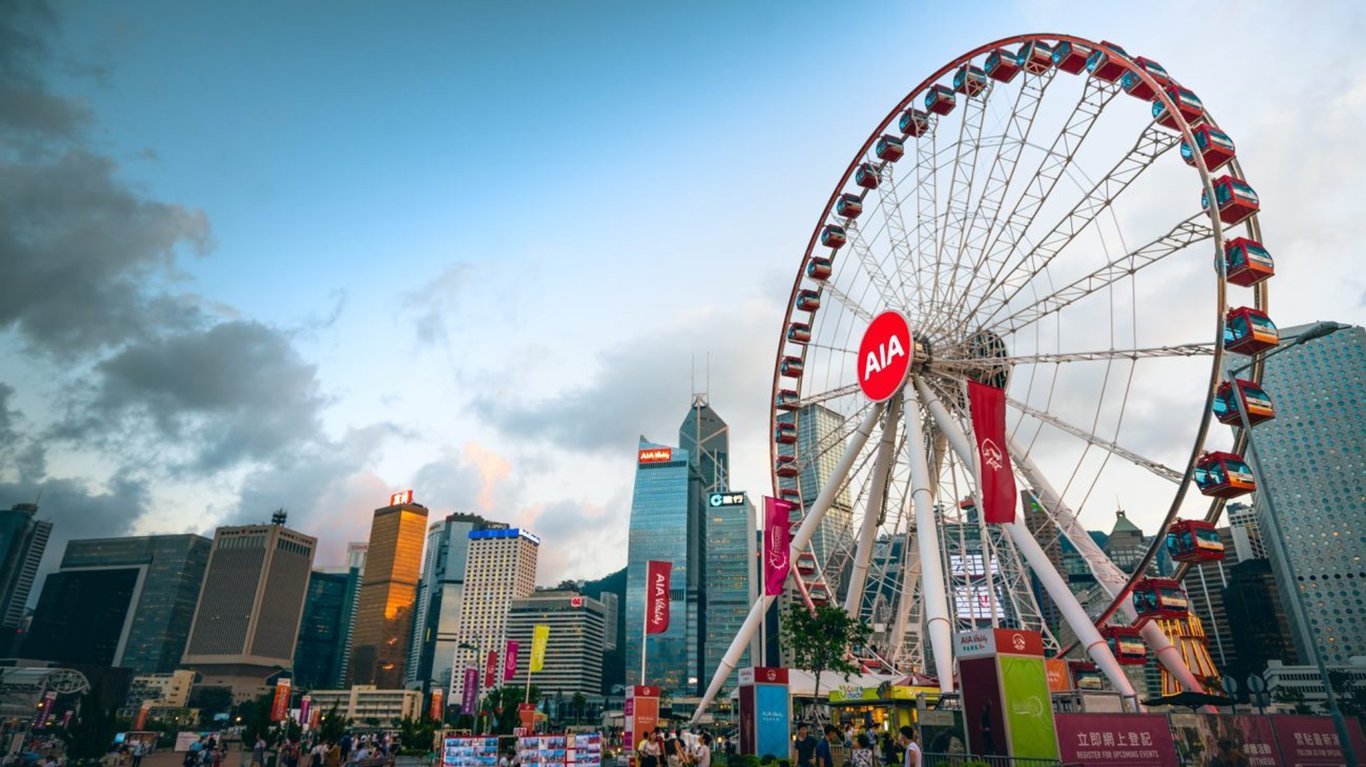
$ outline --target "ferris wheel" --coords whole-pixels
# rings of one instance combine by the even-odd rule
[[[1266,314],[1271,257],[1261,243],[1257,198],[1238,161],[1234,144],[1193,90],[1153,61],[1114,44],[1057,34],[1020,35],[984,45],[946,64],[910,91],[874,128],[835,183],[798,265],[779,340],[772,385],[771,452],[775,495],[792,504],[792,599],[841,605],[873,626],[873,638],[854,653],[869,670],[923,674],[952,690],[952,632],[991,624],[1039,630],[1052,654],[1088,653],[1120,692],[1134,693],[1120,670],[1127,635],[1140,637],[1181,687],[1204,689],[1210,669],[1195,668],[1188,648],[1133,595],[1136,588],[1158,604],[1163,587],[1145,576],[1167,539],[1160,533],[1137,561],[1122,570],[1087,533],[1079,515],[1109,514],[1118,498],[1148,531],[1171,531],[1178,581],[1191,562],[1218,555],[1205,544],[1226,499],[1251,489],[1240,432],[1211,428],[1214,417],[1229,424],[1229,407],[1269,404],[1258,365],[1231,391],[1222,383],[1226,352],[1253,354],[1276,344],[1276,328]],[[969,381],[1005,390],[1008,453],[1024,508],[1010,525],[984,525],[966,393]],[[871,322],[890,309],[904,317],[913,336],[910,371],[892,397],[873,402],[860,386],[860,342]],[[1074,548],[1100,591],[1096,604],[1081,606],[1058,571],[1061,539]],[[761,599],[714,677],[703,707],[735,665],[767,600]],[[1031,585],[1039,579],[1067,628],[1055,636]]]

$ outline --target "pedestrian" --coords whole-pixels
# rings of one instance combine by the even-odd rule
[[[258,767],[265,767],[265,756],[266,744],[262,736],[258,734],[258,736],[252,750],[252,764]]]
[[[817,744],[815,756],[815,767],[835,767],[833,751],[833,746],[841,741],[841,735],[837,727],[833,725],[824,725],[824,736]]]
[[[145,754],[143,741],[139,740],[134,743],[132,754],[132,767],[140,767],[142,759]]]
[[[806,724],[801,724],[797,730],[797,736],[794,745],[797,756],[797,767],[814,767],[814,755],[818,744],[817,740],[810,735],[809,728]]]
[[[874,753],[872,747],[872,738],[866,733],[860,733],[856,739],[856,745],[851,754],[851,760],[854,767],[875,767],[874,762]]]
[[[653,734],[648,732],[642,734],[642,741],[637,748],[637,756],[640,763],[640,767],[659,767],[659,763],[661,754],[661,749]]]
[[[909,725],[905,725],[900,728],[900,736],[901,744],[905,750],[905,759],[902,767],[922,767],[922,758],[921,750],[916,740],[916,736],[915,729]]]
[[[324,767],[340,767],[342,761],[341,750],[338,745],[329,741],[325,741],[325,750],[323,756],[323,763]]]
[[[698,743],[693,754],[695,767],[711,767],[711,747],[712,741],[711,736],[707,733],[703,732],[698,739]]]
[[[1250,762],[1246,755],[1234,743],[1230,738],[1220,738],[1217,743],[1218,752],[1209,760],[1209,767],[1249,767]]]

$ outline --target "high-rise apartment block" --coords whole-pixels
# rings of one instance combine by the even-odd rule
[[[229,686],[239,700],[258,694],[266,677],[282,669],[291,669],[316,546],[316,539],[285,527],[282,514],[277,516],[277,524],[220,527],[216,531],[188,642],[181,664],[201,672],[205,686]]]
[[[464,688],[463,669],[471,667],[481,669],[489,652],[502,654],[507,640],[508,617],[513,601],[534,593],[540,539],[526,530],[508,528],[469,531],[463,596],[454,659],[449,700],[459,700]],[[528,645],[521,652],[531,651]]]
[[[79,540],[68,542],[58,571],[47,576],[26,640],[22,656],[64,663],[126,667],[138,674],[170,673],[177,668],[184,652],[213,543],[203,536],[189,534]]]
[[[586,696],[596,696],[602,693],[602,657],[606,615],[602,603],[574,592],[562,591],[537,591],[531,595],[513,600],[508,614],[507,640],[519,642],[516,684],[522,684],[526,678],[534,627],[539,624],[549,626],[549,633],[543,668],[532,676],[532,683],[540,689],[569,697],[578,692]],[[519,648],[529,648],[525,653]]]
[[[1262,383],[1275,404],[1276,418],[1254,427],[1257,452],[1263,463],[1260,468],[1267,487],[1260,488],[1254,502],[1261,531],[1269,530],[1266,516],[1273,504],[1284,535],[1287,555],[1296,575],[1290,580],[1284,563],[1272,552],[1271,563],[1288,605],[1297,589],[1303,593],[1307,623],[1295,626],[1295,642],[1301,658],[1308,658],[1309,643],[1315,643],[1327,664],[1345,663],[1353,656],[1366,655],[1366,608],[1362,604],[1366,581],[1366,491],[1362,491],[1366,467],[1366,404],[1361,395],[1361,382],[1366,379],[1366,328],[1353,327],[1294,346],[1267,358]],[[1308,326],[1281,329],[1281,344],[1294,341]],[[1271,493],[1275,504],[1261,503],[1261,493]]]
[[[360,589],[352,641],[350,680],[353,685],[374,685],[380,689],[395,689],[403,686],[416,602],[427,518],[427,507],[412,502],[411,490],[391,496],[389,505],[376,510],[373,517],[365,568]]]
[[[1232,540],[1234,552],[1239,562],[1253,559],[1268,559],[1267,547],[1257,518],[1256,509],[1243,503],[1231,502],[1226,505],[1225,509]]]
[[[797,477],[778,479],[781,490],[799,489],[804,508],[793,511],[793,522],[798,523],[830,480],[842,454],[847,436],[845,420],[838,412],[819,404],[812,404],[793,412],[780,413],[778,420],[779,424],[796,422],[797,436],[795,455],[799,472]],[[852,504],[847,488],[839,491],[812,538],[811,545],[818,562],[827,562],[833,554],[849,547],[852,542]]]
[[[38,505],[21,502],[7,511],[0,511],[0,651],[8,652],[13,650],[23,623],[27,604],[52,528],[52,522],[37,519]]]
[[[293,669],[293,687],[300,690],[333,689],[339,687],[344,644],[346,639],[346,619],[350,612],[348,600],[349,571],[333,572],[314,570],[310,576],[307,597],[301,622]]]

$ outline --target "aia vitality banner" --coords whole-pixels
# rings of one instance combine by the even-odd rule
[[[519,643],[515,641],[508,641],[505,646],[503,670],[503,681],[512,681],[515,677],[518,658],[519,647]]]
[[[764,505],[763,572],[764,594],[768,596],[780,595],[790,570],[791,527],[790,514],[795,505],[789,502],[765,496]]]
[[[1003,390],[969,381],[968,385],[972,425],[977,448],[984,521],[991,524],[1009,524],[1015,520],[1016,487],[1006,447],[1005,420],[1005,395]]]
[[[670,593],[671,563],[662,561],[649,561],[647,566],[645,630],[647,634],[665,633],[668,629],[670,620]]]

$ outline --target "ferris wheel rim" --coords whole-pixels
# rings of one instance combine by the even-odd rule
[[[877,125],[844,170],[817,219],[795,277],[779,333],[770,398],[770,475],[775,496],[779,496],[781,482],[776,465],[782,449],[774,435],[784,411],[777,403],[784,377],[781,368],[785,354],[794,348],[786,339],[787,330],[799,317],[798,298],[804,287],[810,287],[805,271],[818,250],[822,229],[831,219],[835,205],[875,143],[896,118],[947,75],[984,54],[1003,47],[1034,42],[1058,43],[1067,42],[1094,50],[1103,44],[1078,36],[1049,33],[1035,33],[1009,36],[980,46],[953,59],[909,91]],[[1222,372],[1224,327],[1228,301],[1222,258],[1216,261],[1215,336],[1211,351],[1210,376],[1200,423],[1195,435],[1192,450],[1159,532],[1166,530],[1178,516],[1192,480],[1193,468],[1208,438],[1211,421],[1211,407]],[[1155,93],[1151,101],[1160,101],[1174,120],[1180,139],[1194,145],[1193,126],[1176,107],[1163,86],[1126,53],[1107,49],[1126,72],[1132,72]],[[1141,564],[1096,623],[1101,626],[1122,604],[1162,546],[1162,536],[1158,534],[1147,551]],[[1223,252],[1226,227],[1213,203],[1204,211],[1211,233],[1209,238],[1218,254]],[[1192,164],[1199,175],[1202,188],[1209,200],[1214,201],[1214,177],[1200,153],[1195,151]],[[1267,306],[1267,286],[1264,281],[1253,289],[1254,307],[1264,310]],[[1252,239],[1260,239],[1259,213],[1253,213],[1245,222]],[[1205,519],[1217,521],[1225,502],[1213,498]],[[1229,173],[1246,179],[1236,155],[1228,164]],[[803,577],[794,575],[801,597],[810,604]],[[1261,381],[1261,366],[1259,358],[1251,371],[1253,381]],[[1234,450],[1240,450],[1246,436],[1237,429]],[[799,356],[805,361],[808,345],[802,344]],[[835,398],[853,392],[833,392]],[[1211,117],[1205,118],[1210,125],[1218,125]]]

